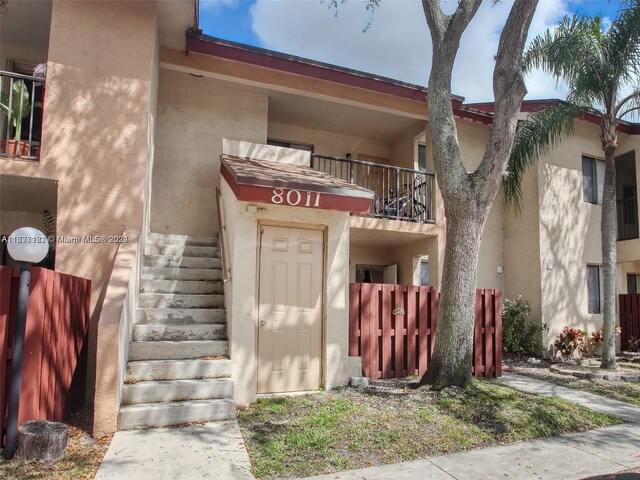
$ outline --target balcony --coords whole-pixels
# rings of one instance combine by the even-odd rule
[[[435,223],[434,193],[434,181],[435,175],[433,173],[350,159],[316,154],[312,154],[311,159],[311,167],[373,191],[374,195],[369,216],[380,218],[419,223]]]
[[[0,157],[28,160],[38,160],[40,155],[40,142],[41,138],[44,89],[45,82],[43,78],[2,71],[0,71]]]

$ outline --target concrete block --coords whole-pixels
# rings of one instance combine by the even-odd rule
[[[140,293],[138,300],[138,306],[141,308],[216,308],[224,306],[224,295],[218,294],[208,294],[204,295],[190,294],[174,294]]]
[[[226,325],[222,323],[212,324],[198,323],[200,324],[167,325],[163,324],[138,324],[133,326],[132,337],[132,341],[158,341],[199,340],[226,340]]]
[[[353,376],[355,377],[351,377],[350,382],[351,386],[358,388],[366,387],[369,386],[369,378],[367,377],[357,377]]]
[[[155,324],[178,325],[197,323],[226,323],[226,311],[222,309],[170,308],[145,308],[136,310],[136,324]]]

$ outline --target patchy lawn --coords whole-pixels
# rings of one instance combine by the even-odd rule
[[[63,458],[54,465],[47,465],[39,461],[28,462],[17,457],[6,463],[0,454],[0,479],[41,480],[88,480],[93,479],[110,443],[111,435],[95,441],[89,434],[90,419],[83,413],[74,414],[68,421],[69,425],[69,436],[67,449]]]
[[[403,388],[408,383],[395,380],[396,388],[341,389],[323,393],[260,400],[248,410],[241,413],[238,420],[253,464],[253,472],[258,478],[299,477],[411,460],[476,448],[591,429],[619,423],[618,418],[600,414],[556,398],[540,397],[520,392],[491,381],[473,382],[467,390],[449,388],[437,393],[426,389],[410,390]]]
[[[529,364],[524,360],[510,358],[503,363],[513,372],[554,383],[565,387],[583,391],[640,406],[640,384],[618,381],[594,380],[578,379],[578,378],[556,373],[549,370],[550,363],[545,361],[539,364]],[[620,362],[620,366],[632,369],[636,369],[640,366],[636,363],[626,362]]]

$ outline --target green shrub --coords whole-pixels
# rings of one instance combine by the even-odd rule
[[[503,327],[503,352],[523,356],[542,356],[542,332],[547,328],[546,324],[532,324],[528,319],[531,309],[530,303],[520,296],[513,300],[505,299],[503,307],[502,319]]]

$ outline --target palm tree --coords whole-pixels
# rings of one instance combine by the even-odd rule
[[[608,29],[600,16],[593,17],[581,16],[565,17],[554,31],[547,31],[534,39],[523,59],[525,72],[539,67],[553,76],[557,81],[564,80],[568,85],[567,100],[554,107],[531,114],[521,125],[517,133],[504,183],[505,200],[519,209],[522,201],[520,184],[524,171],[547,149],[572,132],[574,117],[589,113],[600,117],[600,137],[605,159],[605,172],[601,224],[604,298],[603,313],[604,340],[601,368],[615,369],[615,341],[616,241],[616,190],[615,153],[617,145],[617,127],[619,119],[640,109],[640,0],[628,0]]]

